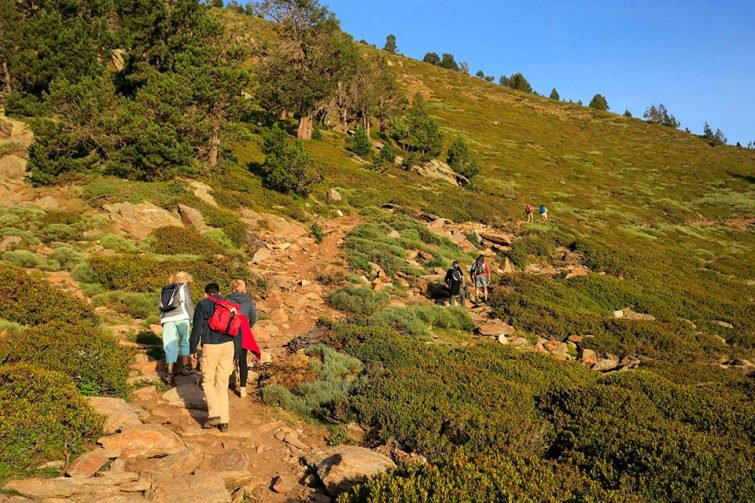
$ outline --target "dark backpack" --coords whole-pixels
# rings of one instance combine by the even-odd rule
[[[463,274],[460,269],[452,269],[451,274],[449,289],[450,289],[452,295],[458,295],[461,287]]]
[[[241,320],[240,318],[241,310],[240,306],[226,299],[217,299],[213,297],[208,297],[215,305],[214,311],[208,322],[209,328],[215,332],[231,336],[237,336],[241,327]]]
[[[179,308],[181,303],[180,296],[180,286],[176,284],[172,284],[162,287],[160,295],[160,312],[168,312]]]

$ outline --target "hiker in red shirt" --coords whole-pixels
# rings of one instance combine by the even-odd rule
[[[488,299],[488,286],[491,279],[491,270],[485,259],[484,255],[480,255],[476,260],[472,266],[470,273],[471,278],[474,285],[474,294],[475,302],[479,303],[479,292],[481,288],[484,293],[484,298],[487,303]]]

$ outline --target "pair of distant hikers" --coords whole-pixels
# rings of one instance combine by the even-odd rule
[[[484,295],[484,300],[488,301],[488,287],[491,277],[491,270],[483,255],[480,255],[473,264],[470,270],[470,278],[474,287],[474,298],[475,302],[479,302],[480,289]],[[451,305],[455,307],[457,298],[458,298],[462,307],[465,307],[466,295],[464,288],[465,278],[458,261],[452,262],[452,268],[447,271],[445,278],[445,283],[448,289],[451,300]]]
[[[531,204],[527,204],[525,211],[526,216],[528,224],[533,222],[535,208]],[[547,221],[547,216],[548,210],[545,205],[540,205],[539,212],[543,221]]]
[[[162,288],[160,299],[161,321],[163,328],[163,340],[167,369],[167,383],[175,385],[174,372],[180,354],[181,375],[191,375],[193,363],[199,367],[198,348],[202,351],[201,368],[204,391],[208,407],[208,419],[204,426],[208,428],[217,426],[220,431],[227,432],[229,421],[228,393],[230,377],[236,368],[239,372],[237,382],[240,397],[247,397],[248,353],[252,353],[259,359],[261,355],[251,329],[256,321],[256,306],[246,291],[246,283],[242,280],[234,280],[231,284],[231,294],[227,298],[220,295],[220,289],[218,283],[210,283],[205,286],[205,297],[192,308],[191,294],[188,286],[193,280],[189,273],[179,272],[171,277],[170,284]]]

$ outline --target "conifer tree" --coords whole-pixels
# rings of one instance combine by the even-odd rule
[[[390,34],[386,37],[386,41],[383,50],[392,54],[396,54],[397,52],[396,36],[394,34]]]
[[[424,62],[429,63],[435,65],[439,65],[440,61],[441,61],[439,56],[437,53],[433,52],[430,52],[426,53],[423,59]]]
[[[589,104],[589,107],[595,109],[603,111],[608,111],[609,107],[606,99],[603,95],[599,94],[595,94]]]
[[[553,100],[560,101],[560,96],[556,89],[554,88],[553,88],[550,94],[549,98]]]

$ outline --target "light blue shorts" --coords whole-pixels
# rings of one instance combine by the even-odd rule
[[[182,320],[163,324],[163,333],[162,337],[166,363],[176,363],[178,355],[185,356],[189,356],[190,346],[189,342],[190,324],[189,320]]]

